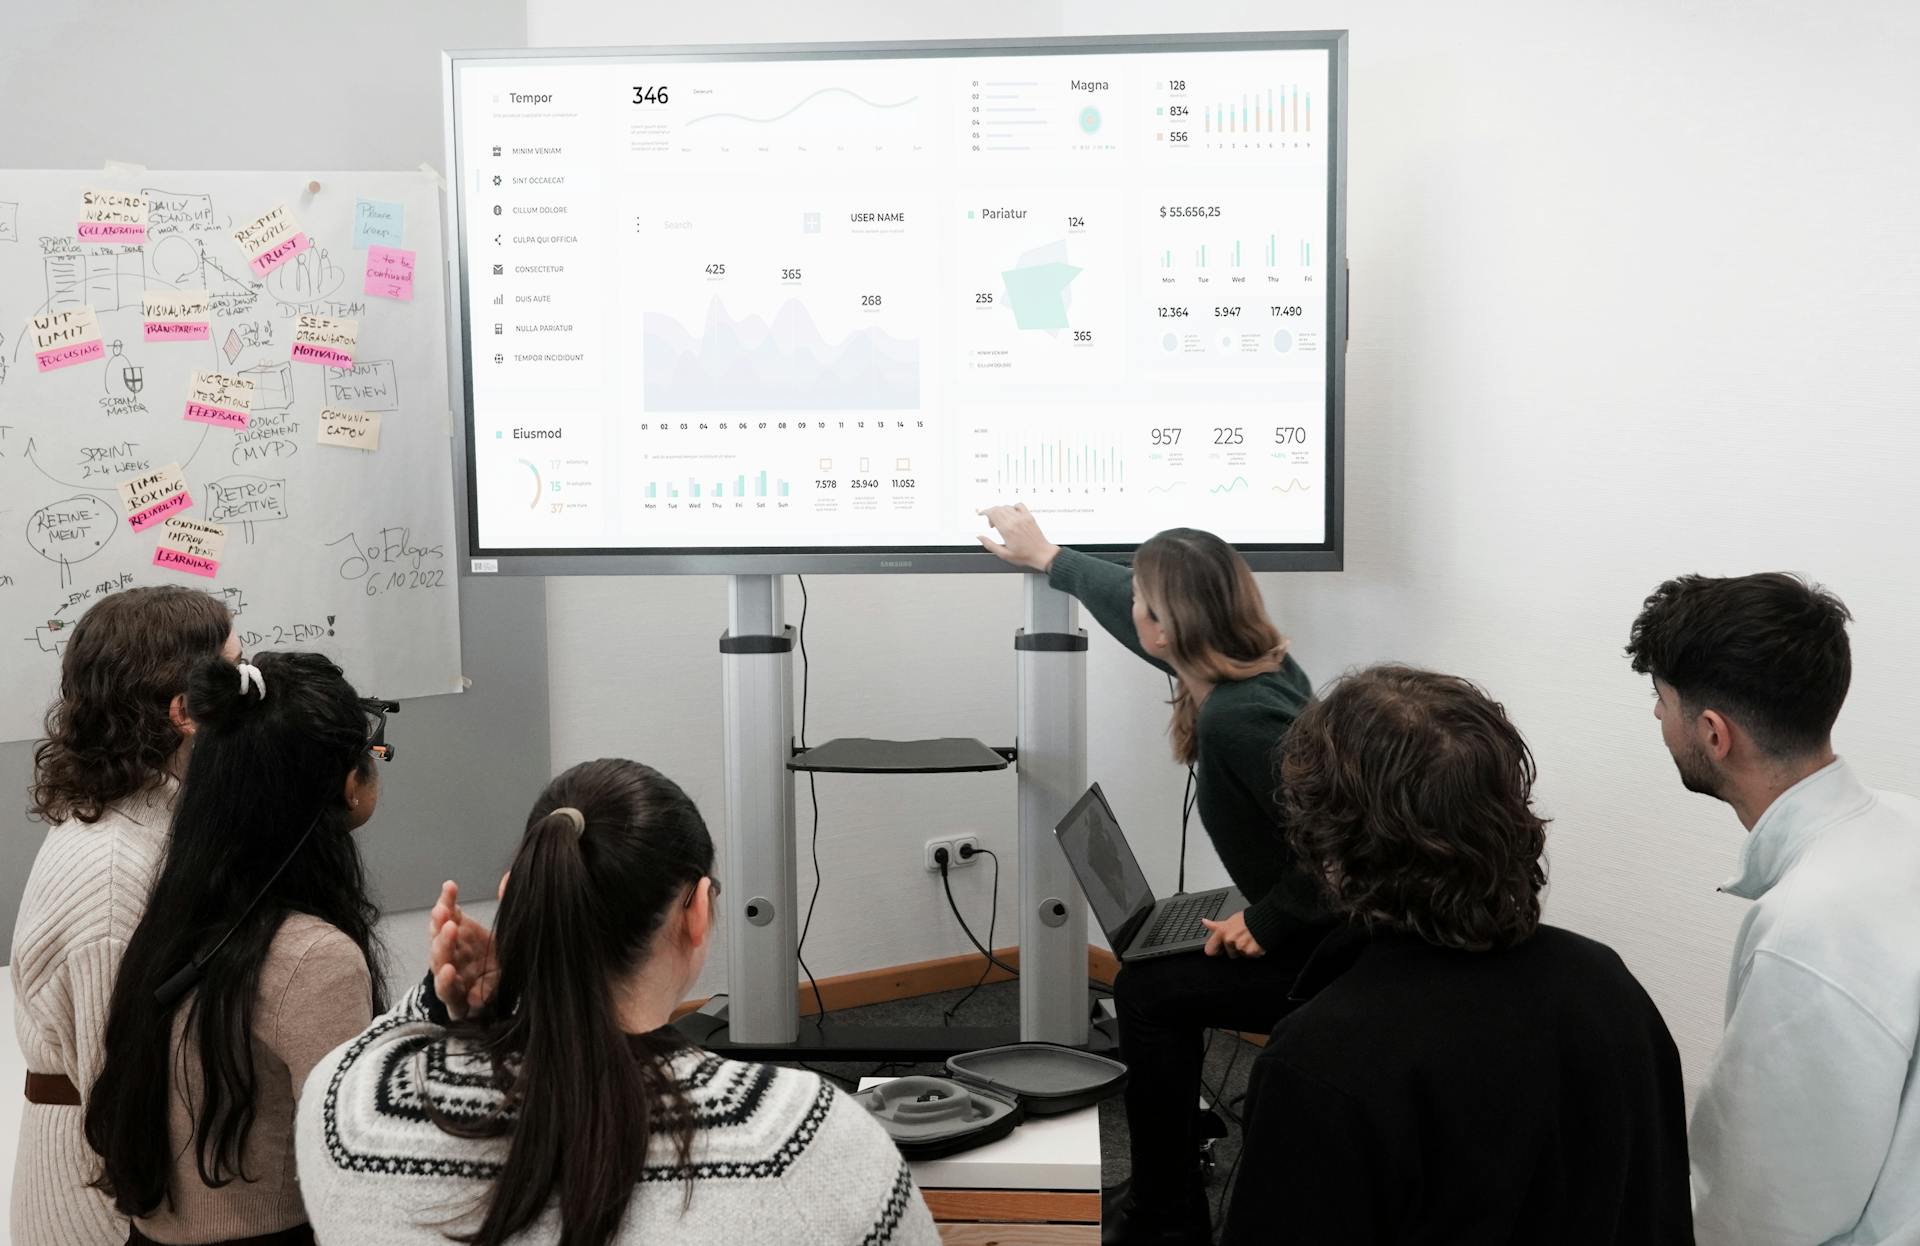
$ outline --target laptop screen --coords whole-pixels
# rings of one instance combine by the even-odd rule
[[[1121,939],[1153,906],[1154,896],[1099,788],[1095,783],[1056,827],[1056,836],[1079,881],[1098,922],[1110,941]]]

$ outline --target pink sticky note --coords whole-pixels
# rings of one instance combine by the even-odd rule
[[[311,242],[308,236],[302,232],[268,249],[252,259],[250,265],[255,275],[264,276],[310,246]]]
[[[81,221],[77,227],[77,238],[86,241],[131,244],[144,244],[147,239],[147,226],[143,224],[103,221]]]
[[[97,339],[49,350],[35,355],[39,372],[50,371],[104,358],[105,350],[103,342]]]
[[[144,321],[144,340],[149,341],[179,341],[208,340],[210,336],[210,326],[207,322],[155,321]]]
[[[186,420],[235,429],[246,429],[250,420],[250,412],[237,410],[193,401],[189,401],[186,405],[184,416]]]
[[[297,342],[292,345],[291,358],[295,361],[314,363],[337,368],[346,368],[352,365],[352,355],[336,349],[301,342]]]
[[[366,294],[405,301],[411,301],[414,279],[415,251],[376,245],[369,245],[363,290]]]
[[[192,505],[192,500],[188,491],[182,490],[132,515],[129,519],[129,527],[136,532],[163,520],[169,515],[188,508]]]
[[[213,560],[162,546],[156,548],[152,565],[166,569],[177,570],[207,578],[215,578],[219,564]]]

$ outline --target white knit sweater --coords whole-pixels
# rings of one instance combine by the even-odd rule
[[[115,975],[128,940],[143,914],[154,873],[165,848],[175,784],[169,779],[164,787],[121,801],[91,825],[72,820],[51,827],[30,871],[11,945],[15,1031],[29,1071],[64,1075],[85,1095],[102,1067],[104,1033]],[[83,1135],[83,1107],[24,1105],[9,1209],[12,1241],[35,1246],[121,1246],[129,1229],[104,1196],[88,1187],[101,1168]],[[20,1094],[17,1086],[6,1086],[0,1093]]]
[[[938,1246],[937,1230],[903,1160],[879,1125],[850,1098],[811,1073],[727,1060],[691,1047],[673,1058],[673,1068],[696,1109],[692,1201],[684,1203],[685,1176],[665,1135],[657,1137],[615,1243],[728,1246]],[[486,1085],[487,1063],[459,1044],[449,1044],[428,1008],[428,986],[422,985],[364,1033],[316,1065],[300,1098],[296,1142],[302,1192],[314,1230],[323,1246],[445,1246],[449,1224],[470,1232],[506,1152],[506,1139],[467,1140],[444,1132],[428,1119],[423,1104],[468,1121],[497,1109],[500,1097]],[[558,1241],[560,1224],[555,1208],[518,1238],[529,1243]]]

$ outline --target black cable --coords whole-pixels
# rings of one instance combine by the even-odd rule
[[[206,952],[193,958],[161,984],[153,993],[154,1002],[162,1009],[169,1009],[203,979],[206,965],[241,927],[270,892],[274,885],[320,824],[325,814],[325,809],[317,813],[261,888],[247,904],[236,919]]]
[[[815,877],[815,883],[796,951],[797,962],[807,978],[816,1002],[816,1027],[824,1030],[826,1008],[816,979],[804,959],[804,947],[821,889],[822,881],[818,855],[819,809],[814,772],[808,771],[808,779],[812,818],[810,850]],[[797,577],[803,601],[798,637],[803,666],[803,683],[799,743],[803,752],[807,746],[807,719],[810,696],[810,663],[806,643],[806,624],[810,602],[803,575]]]
[[[980,849],[974,854],[992,856],[994,866],[988,944],[989,948],[993,944],[997,921],[997,901],[1000,869],[997,854],[991,850]],[[943,1014],[943,1024],[950,1024],[959,1011],[985,983],[994,965],[990,963],[984,967],[980,976],[966,994]]]
[[[1186,783],[1182,799],[1182,810],[1181,835],[1178,874],[1176,891],[1180,893],[1186,892],[1185,875],[1190,817],[1196,802],[1194,790],[1196,779],[1193,765],[1188,763]],[[1168,678],[1170,698],[1177,697],[1174,676],[1169,673]]]
[[[1188,765],[1186,787],[1183,793],[1182,803],[1183,811],[1181,827],[1181,843],[1177,887],[1177,892],[1185,893],[1185,870],[1187,853],[1189,820],[1194,805],[1193,792],[1195,777],[1193,766]]]
[[[1242,1118],[1222,1096],[1231,1083],[1231,1077],[1240,1055],[1248,1044],[1243,1040],[1236,1037],[1233,1041],[1235,1045],[1228,1064],[1220,1083],[1222,1093],[1215,1096],[1214,1106],[1235,1124],[1244,1127]]]
[[[1206,1086],[1213,1100],[1212,1106],[1223,1114],[1240,1133],[1240,1146],[1226,1181],[1213,1200],[1213,1223],[1219,1228],[1242,1159],[1245,1153],[1246,1132],[1244,1119],[1221,1099],[1221,1094]],[[1221,1080],[1222,1091],[1229,1086],[1232,1073],[1242,1049],[1248,1044],[1236,1037],[1234,1050]],[[1244,1091],[1231,1102],[1239,1102],[1245,1098]],[[1203,1075],[1203,1086],[1207,1085]]]
[[[959,910],[950,887],[948,862],[941,862],[940,869],[943,886],[949,905],[970,941],[987,959],[991,967],[997,967],[1017,978],[1018,971],[995,958],[989,949],[983,946],[971,930]]]
[[[810,600],[803,575],[796,576],[803,600],[803,608],[798,630],[798,637],[803,666],[803,685],[799,739],[800,747],[805,750],[807,742],[807,717],[810,686],[810,665],[806,643],[806,624]]]
[[[1242,1124],[1242,1119],[1225,1098],[1225,1091],[1229,1086],[1232,1073],[1242,1049],[1247,1044],[1237,1037],[1232,1040],[1236,1044],[1218,1088],[1206,1080],[1204,1065],[1214,1036],[1219,1031],[1209,1030],[1207,1042],[1203,1050],[1202,1088],[1208,1093],[1211,1108],[1218,1111],[1235,1124]],[[1245,1097],[1244,1093],[1231,1102],[1237,1102]]]

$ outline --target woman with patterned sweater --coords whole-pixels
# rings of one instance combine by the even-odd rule
[[[316,1066],[301,1097],[297,1157],[307,1209],[320,1242],[376,1246],[557,1242],[572,1246],[663,1242],[934,1246],[937,1232],[897,1150],[868,1113],[814,1074],[725,1060],[682,1042],[666,1023],[704,965],[714,921],[713,845],[697,808],[673,781],[631,760],[602,760],[578,765],[552,781],[535,805],[501,893],[496,938],[459,911],[457,888],[448,882],[432,915],[431,974],[402,1004]]]

